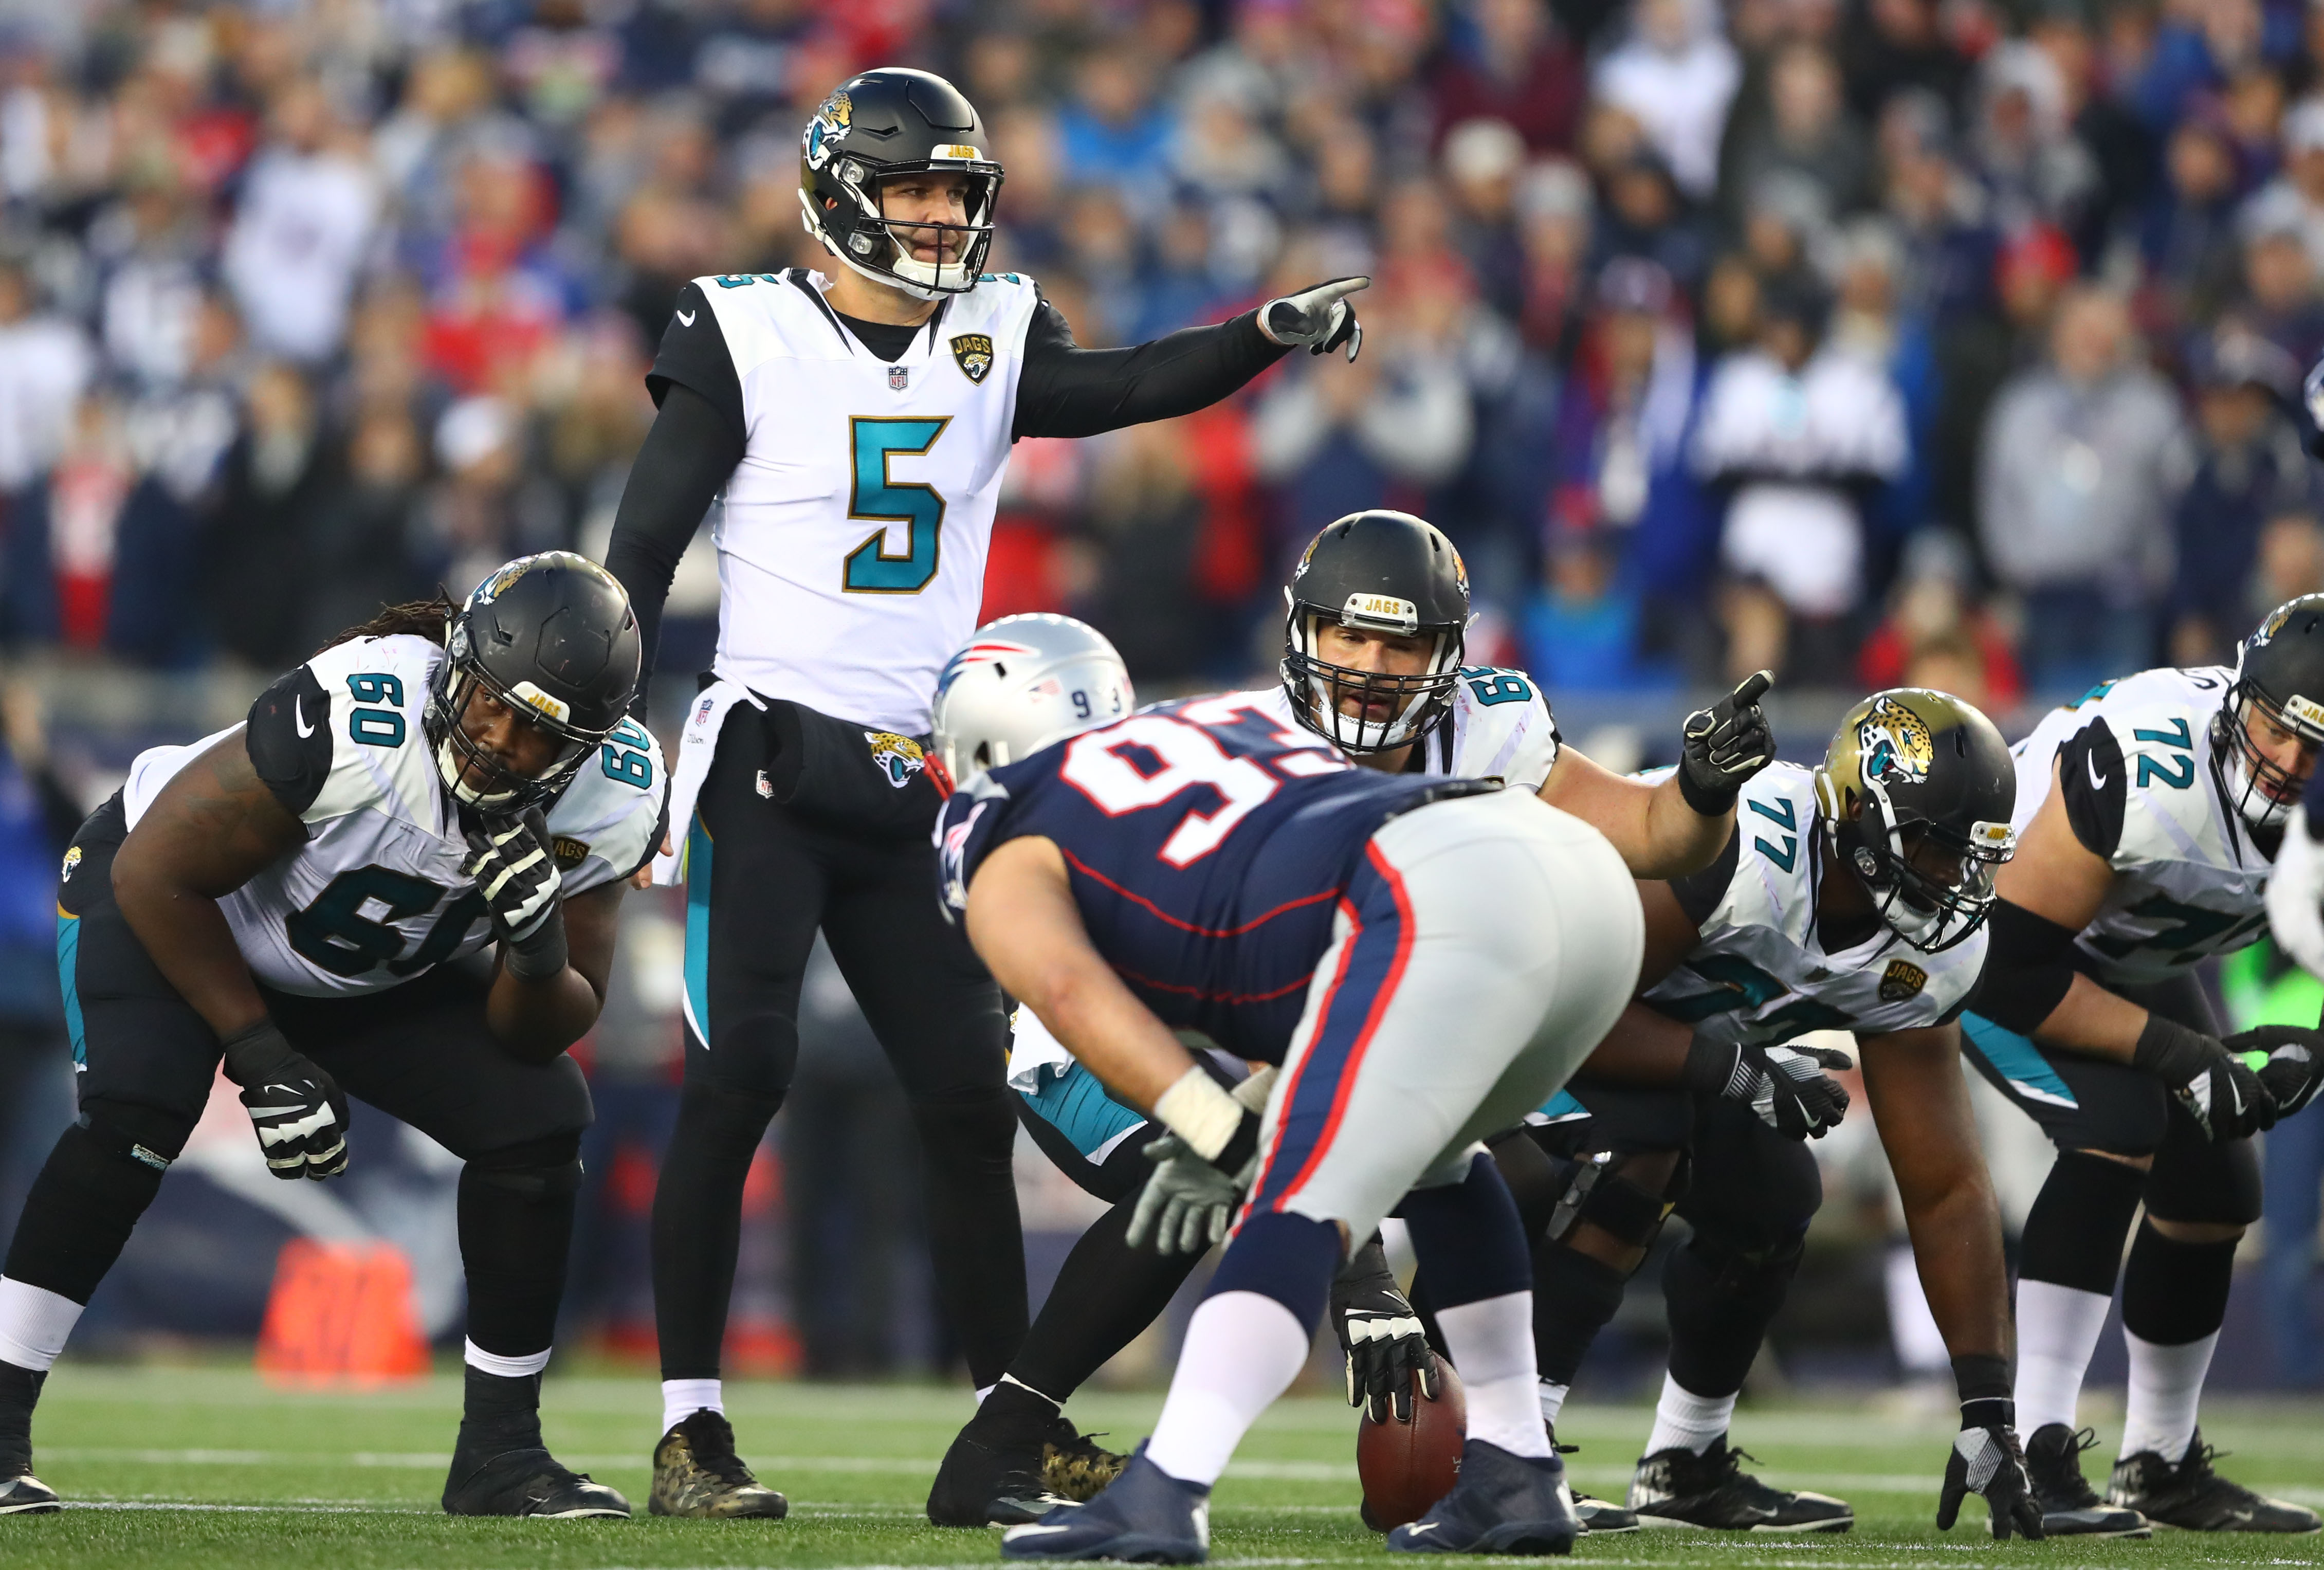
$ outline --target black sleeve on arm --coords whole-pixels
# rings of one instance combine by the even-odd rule
[[[1969,1008],[2008,1030],[2029,1036],[2052,1013],[2067,994],[2075,974],[2072,960],[2075,932],[2001,898],[1992,907],[1987,957]]]
[[[2127,768],[2120,744],[2105,719],[2095,718],[2061,745],[2058,754],[2059,785],[2069,822],[2078,840],[2094,854],[2110,862],[2119,845],[2124,824],[2127,790]]]
[[[320,794],[333,766],[334,738],[329,698],[309,666],[303,665],[277,679],[256,698],[247,715],[244,747],[257,776],[288,811],[302,817]]]
[[[1720,854],[1711,864],[1698,872],[1668,881],[1668,886],[1683,912],[1700,931],[1704,927],[1732,883],[1738,869],[1740,832],[1731,832]]]
[[[687,387],[709,402],[730,425],[738,443],[747,439],[747,429],[739,375],[715,313],[698,284],[690,282],[679,291],[671,319],[645,380],[658,408],[664,406],[668,392],[674,384]]]
[[[662,389],[660,410],[633,463],[620,501],[604,566],[626,589],[638,617],[643,654],[639,689],[642,700],[656,661],[662,610],[675,569],[712,503],[743,455],[743,439],[738,424],[731,426],[709,401],[687,383],[676,383]]]
[[[1015,416],[1013,437],[1084,437],[1139,423],[1177,417],[1204,408],[1233,393],[1288,352],[1259,333],[1255,310],[1218,324],[1185,328],[1148,343],[1120,349],[1078,348],[1062,314],[1044,298],[1037,305],[1027,336]]]

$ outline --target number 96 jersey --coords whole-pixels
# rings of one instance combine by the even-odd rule
[[[307,827],[307,843],[219,900],[242,954],[261,984],[288,994],[323,996],[383,991],[483,947],[493,937],[484,900],[462,869],[469,852],[420,723],[442,648],[417,635],[355,639],[332,647],[272,684],[254,705],[246,724],[187,746],[154,748],[136,757],[124,790],[124,810],[133,829],[169,779],[208,747],[240,730],[257,774]],[[661,839],[666,780],[655,740],[630,720],[580,770],[546,816],[565,897],[628,877],[651,855]]]
[[[2209,956],[2246,947],[2265,928],[2264,896],[2273,855],[2258,846],[2218,788],[2209,729],[2233,677],[2225,667],[2153,670],[2102,684],[2076,702],[2052,711],[2015,749],[2019,784],[2013,826],[2021,836],[2054,790],[2061,794],[2068,822],[2080,843],[2109,864],[2116,875],[2098,915],[2077,937],[2078,948],[2098,979],[2135,984],[2161,980]]]

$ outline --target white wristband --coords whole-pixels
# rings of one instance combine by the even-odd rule
[[[1236,1085],[1231,1094],[1234,1100],[1252,1112],[1263,1114],[1279,1071],[1276,1066],[1267,1065],[1256,1069]]]
[[[1154,1104],[1153,1114],[1205,1160],[1214,1159],[1236,1133],[1244,1114],[1244,1108],[1197,1065],[1166,1090]]]

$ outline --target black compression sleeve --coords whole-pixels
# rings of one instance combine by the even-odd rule
[[[1014,437],[1084,437],[1135,424],[1180,416],[1208,406],[1233,393],[1289,351],[1261,335],[1254,310],[1219,324],[1186,328],[1145,344],[1115,349],[1083,349],[1074,344],[1069,325],[1053,305],[1041,300],[1028,327],[1013,430]]]
[[[1669,888],[1686,916],[1700,929],[1704,927],[1729,891],[1738,871],[1740,832],[1730,832],[1720,855],[1708,866],[1696,873],[1670,880]]]
[[[659,411],[631,469],[618,508],[604,565],[627,590],[639,620],[643,656],[638,690],[642,701],[655,665],[662,609],[677,566],[710,505],[743,455],[743,439],[710,401],[683,383],[668,385]]]
[[[2074,971],[2071,962],[2075,932],[2001,898],[1992,907],[1988,956],[1970,1009],[2006,1029],[2028,1036],[2058,1007],[2070,987]]]

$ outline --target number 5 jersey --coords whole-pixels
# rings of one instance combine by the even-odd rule
[[[277,681],[254,702],[247,723],[187,746],[152,748],[135,758],[122,795],[132,829],[172,776],[212,744],[240,733],[259,776],[307,827],[307,842],[219,900],[242,954],[261,984],[287,993],[318,997],[384,990],[484,946],[493,936],[484,899],[462,871],[469,848],[423,732],[422,718],[443,649],[421,636],[355,638],[328,649]],[[628,877],[650,856],[661,839],[666,782],[659,747],[642,726],[627,720],[581,769],[546,816],[565,897]]]

